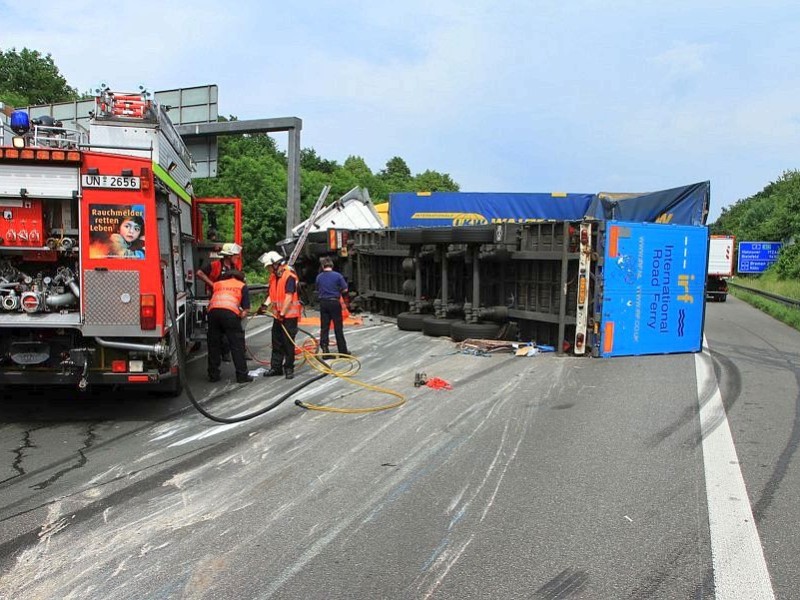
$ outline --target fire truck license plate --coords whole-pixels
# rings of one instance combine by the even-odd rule
[[[82,186],[86,188],[100,188],[123,189],[140,189],[141,185],[141,181],[140,177],[126,176],[90,175],[83,174],[82,179]]]

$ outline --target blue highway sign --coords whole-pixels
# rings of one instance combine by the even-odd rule
[[[777,261],[779,253],[783,244],[780,242],[740,242],[738,246],[738,259],[737,272],[741,274],[754,273],[761,273],[767,270],[771,265]]]

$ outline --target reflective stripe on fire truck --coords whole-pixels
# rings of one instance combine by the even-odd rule
[[[154,162],[153,165],[153,173],[162,181],[177,195],[190,205],[192,202],[192,198],[171,176],[166,170]]]

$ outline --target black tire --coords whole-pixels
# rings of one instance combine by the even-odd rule
[[[328,234],[327,229],[322,231],[313,231],[308,234],[307,241],[309,243],[320,242],[327,246]]]
[[[329,254],[330,250],[327,243],[319,242],[310,242],[306,244],[306,255],[314,258]]]
[[[424,334],[433,337],[450,336],[452,322],[453,323],[458,320],[448,318],[442,319],[432,316],[427,316],[422,323],[422,330]]]
[[[179,397],[183,392],[183,385],[179,376],[176,376],[166,380],[158,384],[157,388],[152,391],[157,397],[170,398]]]
[[[421,331],[422,329],[424,319],[430,315],[408,312],[403,312],[397,315],[397,325],[400,330],[411,331]]]
[[[727,298],[727,294],[722,294],[724,295],[719,296],[719,298],[718,298],[720,302],[726,302]]]
[[[423,236],[421,228],[404,228],[397,230],[397,243],[408,245],[418,245],[423,243]]]
[[[453,235],[454,237],[454,227],[433,227],[431,228],[422,228],[422,234],[423,242],[427,244],[446,243],[454,243]]]
[[[467,323],[464,321],[455,321],[451,327],[451,336],[454,341],[459,342],[469,338],[480,339],[497,339],[501,329],[501,325],[489,322],[479,323]]]
[[[467,226],[455,227],[453,231],[453,243],[490,243],[494,242],[495,225],[475,225],[473,226]]]

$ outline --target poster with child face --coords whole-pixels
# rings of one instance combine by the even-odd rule
[[[89,258],[95,259],[104,258],[145,259],[145,245],[144,228],[145,218],[144,205],[133,205],[129,206],[98,204],[92,204],[88,206],[89,214]]]

